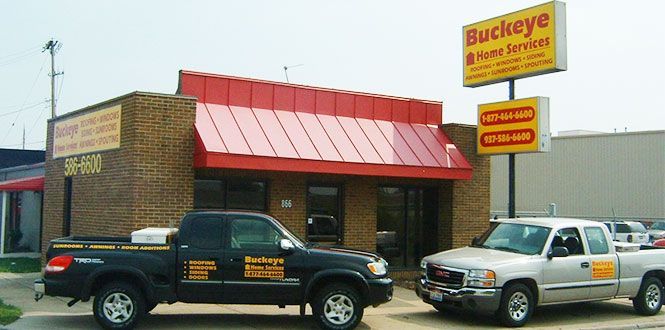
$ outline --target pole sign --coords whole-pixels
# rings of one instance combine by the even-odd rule
[[[549,113],[549,97],[534,97],[530,98],[478,105],[477,153],[483,155],[540,152],[550,152]]]
[[[469,25],[463,27],[463,58],[464,68],[463,86],[468,87],[474,87],[506,81],[510,79],[516,79],[567,70],[565,15],[565,3],[554,1],[537,6]]]

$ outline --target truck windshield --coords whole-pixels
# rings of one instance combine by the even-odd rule
[[[541,253],[551,229],[546,227],[522,224],[508,223],[495,223],[477,242],[473,247],[478,247],[505,251],[528,255],[533,255]]]

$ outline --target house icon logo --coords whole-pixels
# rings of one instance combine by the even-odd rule
[[[466,66],[475,64],[475,58],[473,52],[469,52],[466,56]]]

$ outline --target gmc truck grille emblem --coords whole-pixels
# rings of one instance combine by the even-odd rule
[[[442,270],[436,270],[435,273],[436,276],[441,277],[449,277],[450,273]]]

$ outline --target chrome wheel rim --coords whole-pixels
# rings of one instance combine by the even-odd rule
[[[528,299],[524,293],[520,292],[515,292],[510,298],[508,304],[508,311],[511,318],[516,321],[522,321],[526,316],[529,308],[528,303]]]
[[[649,309],[654,310],[657,308],[660,303],[661,299],[661,294],[660,289],[657,284],[653,284],[649,285],[646,291],[645,300],[646,298],[646,303]]]
[[[335,294],[327,299],[324,305],[324,313],[326,320],[335,325],[341,325],[347,323],[353,316],[354,311],[354,307],[353,303],[350,298],[345,295],[341,294]]]
[[[133,303],[130,297],[123,293],[114,293],[108,296],[107,296],[103,303],[103,307],[104,315],[108,320],[114,323],[119,324],[125,322],[130,319],[134,311]]]

